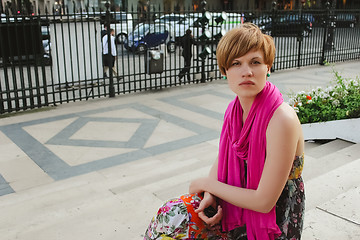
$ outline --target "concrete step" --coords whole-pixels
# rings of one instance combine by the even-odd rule
[[[352,145],[355,143],[353,143],[339,139],[338,139],[322,144],[316,147],[312,147],[316,142],[314,144],[310,145],[310,143],[306,144],[305,147],[306,154],[312,157],[317,158],[325,156],[342,149]],[[309,149],[306,149],[306,147],[309,147]]]
[[[360,210],[358,206],[360,199],[360,187],[354,187],[349,190],[340,194],[326,203],[320,205],[313,209],[306,211],[302,237],[304,239],[341,239],[343,240],[360,239]]]
[[[324,143],[322,143],[318,141],[306,141],[304,142],[305,148],[305,152],[307,152],[314,148],[321,146]]]
[[[360,169],[360,156],[358,159],[342,165],[332,170],[311,179],[304,178],[305,183],[306,203],[306,211],[312,210],[321,205],[327,202],[352,188],[359,187],[360,177],[358,173],[358,169]],[[357,204],[360,200],[358,198]]]
[[[303,177],[306,181],[310,180],[335,169],[353,161],[360,158],[360,144],[353,144],[330,154],[320,157],[316,158],[308,155],[308,152],[305,152],[305,160],[303,172]],[[322,145],[316,148],[322,148]],[[326,144],[326,148],[330,146]],[[340,141],[340,145],[342,144]],[[346,144],[342,145],[343,146]]]
[[[152,157],[129,163],[125,165],[117,166],[99,171],[107,180],[109,189],[115,194],[122,192],[128,191],[154,183],[158,183],[164,180],[166,180],[173,185],[179,184],[189,180],[189,177],[182,177],[182,173],[191,173],[197,171],[197,169],[204,168],[203,176],[207,175],[215,159],[214,149],[216,149],[216,145],[209,143],[204,143],[200,145],[189,147],[185,149],[175,151],[154,157]],[[193,173],[194,179],[198,176]],[[179,194],[173,195],[178,196]]]

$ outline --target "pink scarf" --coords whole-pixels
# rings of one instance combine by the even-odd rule
[[[243,111],[237,96],[230,104],[225,113],[224,122],[220,138],[218,172],[218,180],[227,184],[244,188],[253,189],[257,189],[262,173],[264,165],[266,152],[266,130],[269,122],[272,117],[274,112],[280,105],[283,101],[282,95],[276,87],[271,82],[266,82],[265,88],[256,96],[244,126],[242,122],[243,116]],[[261,240],[273,240],[282,233],[276,223],[276,217],[275,206],[270,212],[265,214],[238,207],[224,201],[220,202],[223,209],[223,217],[222,224],[223,230],[228,231],[246,224],[248,240],[252,240],[256,239]],[[247,160],[247,181],[245,181],[245,177],[244,160]]]

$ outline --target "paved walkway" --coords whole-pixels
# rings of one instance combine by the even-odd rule
[[[225,80],[220,80],[210,83],[184,86],[153,92],[146,92],[74,103],[64,104],[55,108],[0,119],[0,235],[3,240],[24,239],[34,240],[75,239],[140,239],[151,217],[162,202],[167,199],[185,193],[189,182],[196,177],[206,175],[217,154],[217,145],[224,111],[228,103],[235,96],[228,88]],[[269,80],[276,84],[287,99],[287,93],[328,85],[333,78],[330,66],[313,66],[296,69],[279,71],[272,74]],[[335,64],[335,69],[346,77],[360,76],[360,60]],[[355,215],[355,224],[354,231],[360,230],[360,218],[358,211]]]

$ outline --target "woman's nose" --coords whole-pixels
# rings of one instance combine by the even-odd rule
[[[252,74],[252,70],[249,65],[245,64],[243,64],[242,67],[242,71],[241,73],[243,77],[245,77],[252,76],[253,72]]]

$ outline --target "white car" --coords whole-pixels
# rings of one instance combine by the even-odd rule
[[[187,29],[190,29],[195,39],[197,39],[204,35],[211,40],[213,40],[215,35],[222,32],[222,27],[213,25],[212,26],[208,25],[212,18],[211,13],[207,12],[205,14],[205,18],[207,18],[206,28],[204,32],[201,23],[203,17],[203,13],[192,13],[187,15],[179,14],[166,14],[155,20],[155,23],[165,23],[171,25],[174,32],[175,39],[178,40],[185,35]]]
[[[189,27],[191,23],[191,19],[189,19],[186,15],[180,14],[175,14],[171,13],[173,14],[167,14],[163,15],[159,18],[154,21],[156,23],[163,23],[167,24],[171,26],[173,31],[174,31],[174,35],[176,39],[180,38],[180,37],[184,36],[184,35],[186,31]]]
[[[220,13],[214,12],[216,13],[211,13],[212,15],[212,21],[209,22],[209,26],[219,26],[221,25],[224,30],[228,31],[233,28],[239,26],[244,23],[244,14],[234,13],[226,13],[224,12]],[[217,19],[221,19],[219,18],[225,19],[221,22],[217,22]]]
[[[110,28],[114,29],[116,37],[117,43],[124,43],[125,39],[127,38],[128,34],[129,33],[133,31],[133,19],[131,14],[130,13],[120,12],[111,12],[112,19],[111,21]]]
[[[129,33],[133,31],[133,18],[131,14],[129,13],[122,12],[118,11],[120,12],[110,12],[110,28],[115,30],[116,42],[119,43],[124,43],[124,41],[127,37]],[[76,13],[73,18],[100,18],[102,23],[106,23],[106,12],[85,12],[81,13]]]

